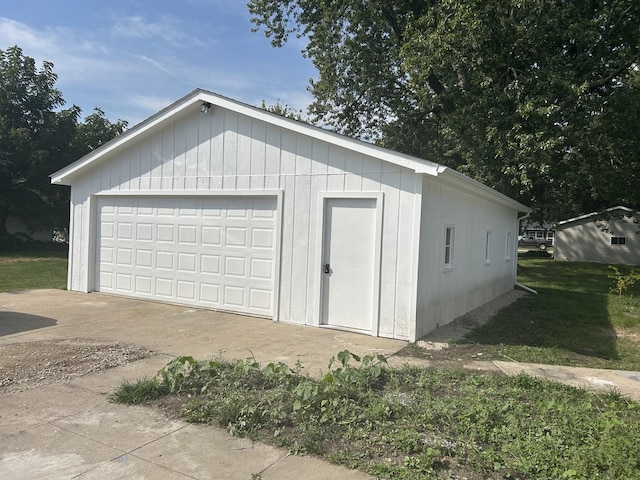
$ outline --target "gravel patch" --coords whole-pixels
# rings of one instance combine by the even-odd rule
[[[121,343],[110,343],[79,339],[69,339],[67,340],[50,340],[22,343],[8,344],[0,346],[0,394],[9,394],[61,382],[68,382],[76,378],[101,371],[151,356],[154,352],[142,347]]]

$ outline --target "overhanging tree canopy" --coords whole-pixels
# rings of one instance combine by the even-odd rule
[[[552,220],[621,203],[640,208],[640,146],[635,132],[640,128],[638,66],[640,47],[640,3],[634,0],[604,1],[491,0],[484,2],[405,0],[345,0],[340,2],[309,0],[251,0],[248,6],[257,29],[262,28],[275,46],[281,46],[291,34],[305,35],[309,42],[305,51],[320,73],[310,87],[315,99],[309,110],[316,121],[331,125],[341,132],[375,141],[404,152],[449,165],[538,209],[539,216]]]

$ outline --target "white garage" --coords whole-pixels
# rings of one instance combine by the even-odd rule
[[[267,197],[157,197],[105,196],[98,199],[95,291],[120,294],[139,298],[156,299],[197,306],[204,306],[272,317],[273,308],[276,232],[276,199]]]
[[[529,208],[445,166],[385,149],[259,109],[204,90],[196,90],[91,153],[52,175],[52,184],[71,185],[71,210],[68,290],[98,292],[260,316],[282,322],[340,329],[411,341],[514,288],[516,278],[518,216]]]

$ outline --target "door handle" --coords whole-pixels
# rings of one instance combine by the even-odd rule
[[[324,272],[325,274],[329,274],[331,271],[330,266],[331,265],[327,263],[327,264],[324,265]]]

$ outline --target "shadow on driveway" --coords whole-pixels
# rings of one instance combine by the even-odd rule
[[[53,326],[57,324],[56,320],[51,318],[23,313],[19,312],[3,311],[0,314],[0,336],[4,336]]]

